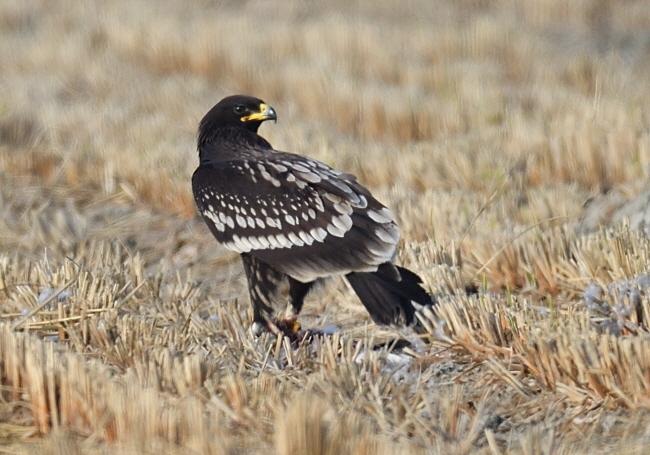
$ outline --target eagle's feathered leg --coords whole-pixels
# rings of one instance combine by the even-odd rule
[[[300,325],[297,321],[297,316],[302,306],[304,299],[311,287],[312,283],[302,283],[275,269],[268,264],[255,258],[248,254],[241,254],[242,261],[247,279],[254,314],[253,323],[253,332],[258,336],[265,329],[276,335],[280,333],[293,339],[300,332]]]

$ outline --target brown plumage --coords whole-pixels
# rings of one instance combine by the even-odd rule
[[[216,239],[227,248],[240,254],[248,280],[256,331],[265,327],[275,332],[291,328],[307,294],[318,280],[333,275],[345,275],[376,324],[410,324],[415,320],[416,307],[430,305],[433,299],[421,286],[421,279],[413,272],[392,264],[400,234],[390,210],[376,200],[352,175],[342,173],[318,161],[304,156],[275,150],[257,131],[262,122],[277,119],[275,111],[258,98],[237,95],[225,98],[212,108],[200,122],[198,136],[199,166],[192,178],[193,193],[200,212]]]

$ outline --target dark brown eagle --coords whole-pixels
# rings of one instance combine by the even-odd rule
[[[283,332],[291,334],[298,326],[295,322],[305,297],[318,280],[334,275],[344,275],[375,322],[384,325],[414,323],[416,310],[432,304],[432,298],[421,286],[422,281],[416,274],[393,263],[400,234],[391,211],[379,202],[355,178],[308,157],[276,150],[256,132],[263,121],[277,119],[275,110],[258,98],[236,95],[222,99],[201,120],[198,131],[198,148],[200,163],[192,178],[193,193],[199,210],[215,238],[228,249],[241,255],[254,311],[253,330],[258,333],[265,328],[275,333]]]

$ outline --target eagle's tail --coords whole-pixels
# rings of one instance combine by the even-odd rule
[[[395,265],[391,263],[385,263],[380,266],[376,272],[352,272],[345,276],[374,321],[378,324],[384,325],[397,324],[413,324],[416,312],[433,305],[434,301],[433,297],[422,288],[422,279],[416,274],[407,269]]]

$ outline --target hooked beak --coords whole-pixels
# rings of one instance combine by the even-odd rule
[[[269,120],[277,121],[277,116],[275,110],[270,106],[264,103],[260,103],[259,112],[240,118],[242,122],[257,121],[261,122]]]

